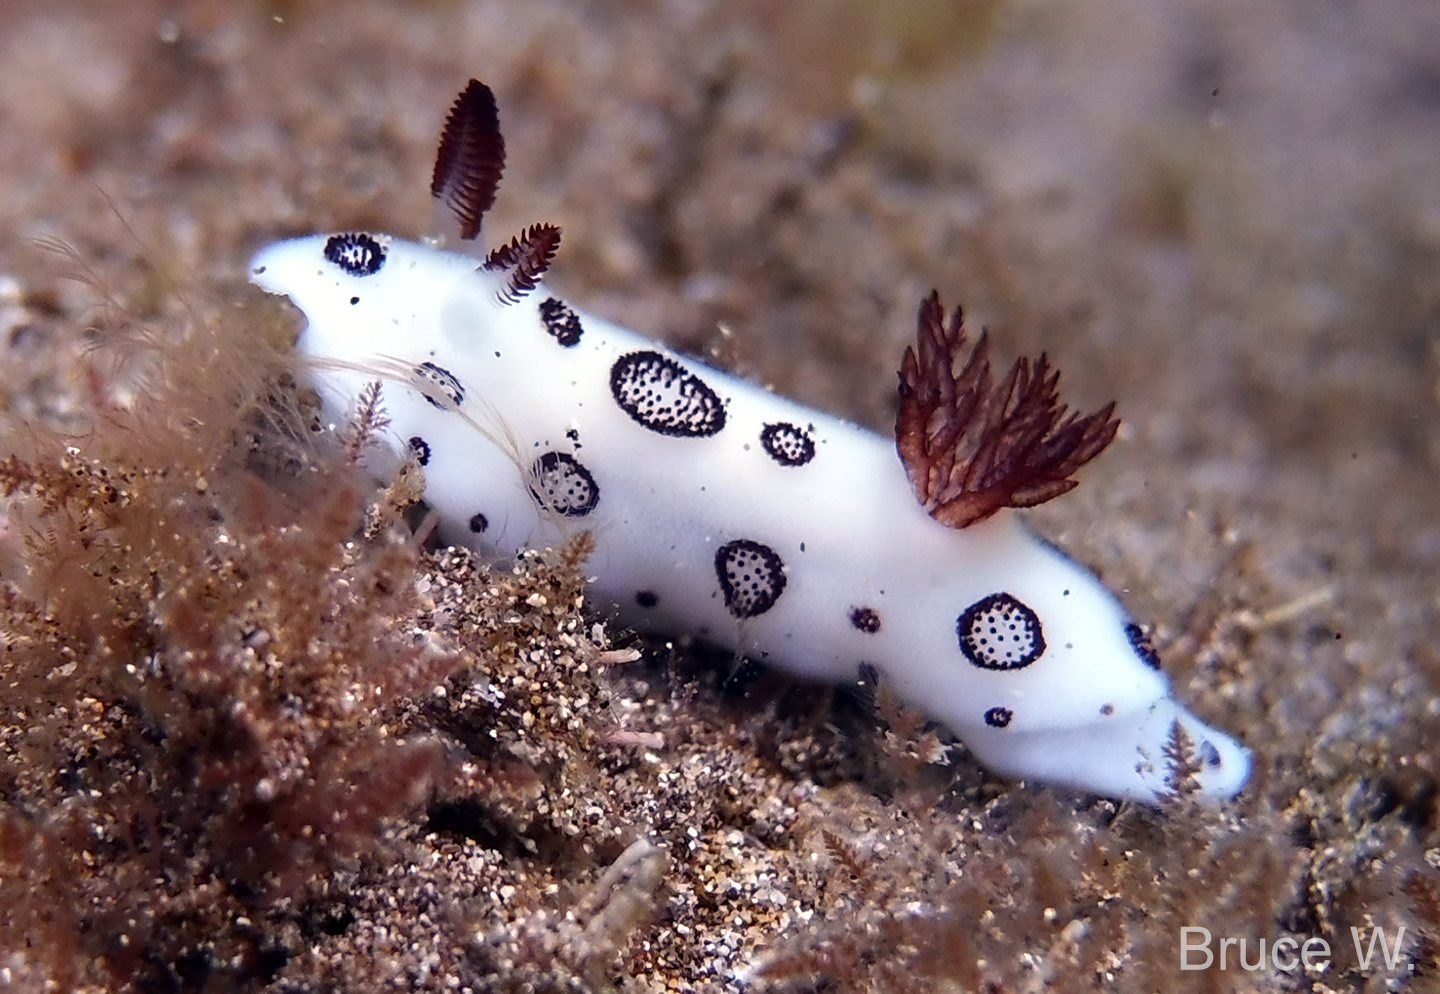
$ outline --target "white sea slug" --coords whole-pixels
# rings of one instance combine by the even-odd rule
[[[316,235],[272,244],[253,257],[251,279],[269,292],[287,295],[309,320],[297,343],[328,412],[341,419],[367,384],[382,379],[390,450],[424,465],[427,501],[439,513],[443,538],[500,556],[557,543],[578,528],[594,533],[592,607],[637,628],[692,632],[803,676],[853,682],[862,663],[876,667],[898,695],[946,723],[986,766],[1001,772],[1154,803],[1177,785],[1211,798],[1231,797],[1248,778],[1249,754],[1230,737],[1200,722],[1175,701],[1145,635],[1093,575],[1029,531],[1011,507],[1031,506],[1071,489],[1074,472],[1113,439],[1111,406],[1085,418],[1066,411],[1046,362],[1019,362],[998,388],[992,380],[984,335],[968,357],[959,310],[947,321],[935,294],[920,309],[918,343],[903,358],[896,442],[770,393],[569,305],[539,281],[559,244],[559,229],[539,224],[484,257],[371,233]],[[442,136],[432,191],[471,247],[498,185],[505,153],[492,94],[474,80],[455,102]]]

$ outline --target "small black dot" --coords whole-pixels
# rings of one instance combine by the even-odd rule
[[[421,467],[428,465],[431,455],[431,450],[429,445],[421,436],[413,436],[408,441],[409,450],[414,453],[418,463]]]
[[[486,531],[488,527],[488,520],[483,513],[477,513],[469,519],[468,525],[471,532],[478,534]]]
[[[638,605],[643,608],[655,608],[658,604],[658,596],[653,591],[647,590],[643,590],[636,593],[635,598]]]
[[[849,617],[852,626],[862,632],[869,634],[877,633],[881,628],[882,624],[880,614],[871,607],[853,607],[850,612]]]
[[[1010,724],[1013,718],[1013,710],[1003,707],[994,707],[987,710],[984,714],[984,720],[988,726],[998,728],[1005,728]]]

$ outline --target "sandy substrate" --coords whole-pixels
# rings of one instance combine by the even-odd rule
[[[565,230],[552,282],[578,303],[833,412],[885,430],[917,302],[933,287],[990,330],[1001,360],[1047,351],[1079,408],[1118,400],[1122,434],[1070,495],[1027,514],[1037,529],[1095,570],[1152,632],[1181,699],[1256,751],[1253,785],[1221,812],[1160,814],[1000,780],[892,714],[888,740],[861,706],[772,676],[724,682],[725,663],[652,641],[628,664],[590,642],[589,622],[560,614],[532,632],[549,656],[522,680],[581,723],[552,741],[530,731],[522,710],[494,717],[517,755],[548,771],[539,785],[478,779],[386,825],[384,846],[362,849],[273,902],[229,893],[178,954],[135,966],[138,988],[721,990],[772,982],[788,990],[1012,990],[1431,989],[1440,974],[1440,754],[1440,269],[1440,7],[1420,2],[1129,3],[749,2],[95,5],[11,0],[0,9],[0,311],[8,336],[0,389],[11,421],[85,429],[88,395],[131,380],[79,383],[74,358],[103,335],[109,310],[162,328],[223,319],[282,328],[290,318],[244,281],[247,255],[276,237],[340,228],[424,233],[433,142],[448,102],[471,75],[495,88],[510,153],[491,241],[540,220]],[[1338,952],[1328,973],[1177,971],[1180,925],[1258,939],[1325,937]],[[72,789],[27,771],[4,779],[8,816],[43,826]],[[396,729],[435,728],[462,750],[472,685],[397,715]],[[1349,928],[1408,932],[1396,971],[1356,970]],[[2,980],[42,990],[48,955],[16,947]],[[435,560],[427,596],[458,598],[473,563]],[[81,942],[84,984],[118,984]],[[523,656],[481,665],[497,681]]]

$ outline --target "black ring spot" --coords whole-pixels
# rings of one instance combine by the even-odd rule
[[[849,619],[853,627],[862,632],[869,634],[876,634],[881,628],[882,622],[879,613],[870,607],[853,607],[850,612]]]
[[[643,608],[655,608],[658,604],[658,596],[655,592],[648,590],[641,590],[636,593],[635,598],[637,604]]]
[[[323,252],[326,259],[350,275],[358,277],[373,275],[383,266],[386,256],[385,248],[371,235],[364,233],[345,233],[333,235],[327,240]]]
[[[813,459],[815,452],[815,444],[808,431],[788,422],[765,424],[760,435],[762,445],[767,453],[780,465],[791,467],[804,465]]]
[[[1012,710],[1004,707],[993,707],[984,712],[984,720],[987,725],[997,728],[1005,728],[1010,724],[1014,716]]]
[[[623,410],[644,427],[663,435],[679,437],[704,437],[714,435],[724,428],[726,421],[725,407],[719,396],[698,377],[686,370],[680,363],[654,351],[644,350],[623,355],[612,366],[610,382],[613,397]]]
[[[476,513],[469,519],[468,526],[471,532],[478,534],[485,532],[488,527],[488,518],[482,513]]]
[[[589,514],[599,502],[599,488],[590,472],[572,456],[566,453],[546,452],[533,464],[531,471],[531,491],[543,506],[569,517],[580,517]]]
[[[1142,662],[1158,672],[1161,668],[1160,658],[1148,636],[1140,626],[1134,623],[1126,623],[1124,631],[1130,645]]]
[[[431,455],[431,449],[428,443],[420,436],[413,436],[408,441],[408,446],[410,450],[415,456],[418,463],[422,467],[428,465]]]
[[[1012,670],[1028,666],[1042,655],[1046,647],[1039,618],[1033,610],[1008,593],[997,593],[986,597],[967,608],[957,619],[957,633],[961,650],[970,662],[983,669]]]
[[[576,345],[581,339],[583,331],[578,315],[562,301],[552,296],[539,304],[539,314],[546,330],[561,346],[568,347]]]
[[[1214,768],[1218,767],[1222,764],[1222,760],[1218,750],[1207,738],[1201,742],[1197,750],[1201,759],[1207,767]]]
[[[787,580],[783,561],[770,547],[751,540],[739,539],[722,545],[716,552],[715,568],[727,609],[737,618],[744,619],[758,616],[770,610],[784,591]]]
[[[447,370],[431,362],[424,362],[414,370],[418,376],[434,385],[443,394],[449,398],[454,407],[459,407],[464,398],[464,390],[457,378]],[[441,410],[450,409],[426,393],[426,400],[434,407]]]

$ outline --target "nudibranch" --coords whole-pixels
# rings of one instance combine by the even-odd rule
[[[1113,406],[1082,417],[1058,402],[1057,375],[1044,360],[1018,362],[997,386],[983,333],[971,350],[959,309],[947,319],[936,294],[920,306],[917,344],[903,356],[896,441],[773,394],[571,305],[541,281],[559,245],[560,229],[539,223],[486,254],[474,247],[504,167],[504,148],[493,94],[472,80],[446,120],[432,183],[436,206],[465,251],[359,231],[301,237],[271,245],[253,256],[250,278],[266,291],[288,296],[308,320],[296,344],[329,418],[344,419],[366,386],[380,380],[388,423],[384,459],[412,459],[424,467],[425,499],[439,515],[442,538],[498,557],[558,543],[578,528],[594,534],[592,607],[639,629],[690,632],[805,677],[852,682],[863,664],[879,670],[897,695],[949,726],[984,765],[998,772],[1153,803],[1176,791],[1212,798],[1232,797],[1249,776],[1249,753],[1231,737],[1199,721],[1177,702],[1143,631],[1092,574],[1031,532],[1012,508],[1036,505],[1074,487],[1074,473],[1115,437]]]

